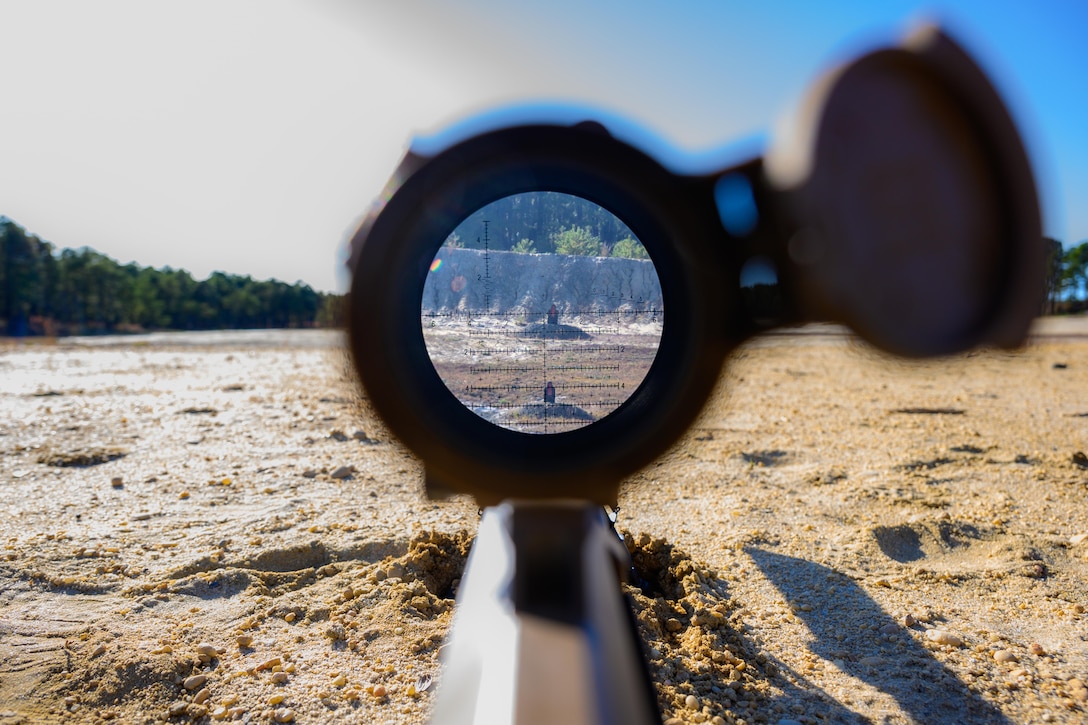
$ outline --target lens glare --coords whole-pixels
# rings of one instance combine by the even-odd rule
[[[611,212],[580,197],[554,192],[532,192],[507,196],[480,209],[461,222],[439,248],[429,268],[421,302],[421,323],[428,354],[443,383],[470,411],[503,428],[526,433],[553,434],[585,427],[614,411],[632,395],[644,379],[656,355],[665,314],[659,278],[645,248],[630,229]]]

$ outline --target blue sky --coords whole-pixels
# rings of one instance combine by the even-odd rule
[[[941,19],[990,72],[1026,136],[1042,191],[1046,231],[1069,245],[1088,239],[1088,3],[1065,0],[966,2],[793,2],[556,0],[536,4],[487,0],[378,2],[262,0],[143,2],[136,0],[0,0],[5,39],[0,46],[0,211],[58,246],[91,246],[120,260],[187,268],[200,278],[217,269],[307,283],[326,291],[342,286],[337,264],[343,240],[388,176],[411,136],[500,105],[541,101],[591,105],[628,117],[682,150],[696,152],[769,132],[820,70],[868,47],[894,40],[919,19]]]

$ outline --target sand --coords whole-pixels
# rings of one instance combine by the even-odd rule
[[[424,720],[442,676],[438,654],[479,513],[471,499],[434,503],[422,497],[420,464],[396,443],[357,395],[336,334],[316,333],[176,336],[0,345],[0,722],[273,722],[416,723]],[[628,481],[621,496],[618,525],[652,590],[631,592],[665,721],[673,723],[1072,723],[1088,721],[1088,320],[1044,320],[1030,346],[1020,352],[982,352],[938,362],[906,363],[878,355],[831,326],[765,337],[737,353],[702,418],[668,455]]]

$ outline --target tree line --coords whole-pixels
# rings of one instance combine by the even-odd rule
[[[1082,312],[1088,310],[1088,240],[1065,250],[1059,241],[1045,237],[1047,252],[1046,277],[1046,300],[1044,310],[1044,314],[1066,314]]]
[[[248,277],[215,272],[205,280],[197,281],[185,270],[157,269],[131,264],[123,265],[89,248],[59,250],[6,217],[0,216],[0,335],[56,335],[175,330],[327,327],[341,325],[342,296],[318,292],[303,283],[288,284],[275,280],[258,281]]]
[[[505,197],[485,206],[466,218],[446,241],[447,246],[517,252],[524,253],[553,253],[590,256],[611,256],[646,259],[649,255],[631,230],[611,212],[583,198],[558,192],[526,192]]]

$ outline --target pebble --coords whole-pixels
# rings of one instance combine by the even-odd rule
[[[286,723],[294,721],[294,712],[289,708],[279,708],[273,712],[273,719],[279,723]]]
[[[253,637],[250,635],[243,634],[237,636],[236,641],[237,645],[242,648],[249,647],[253,641]]]
[[[350,478],[355,472],[354,466],[340,466],[333,471],[330,475],[331,478],[339,480]]]
[[[682,627],[680,621],[674,618],[669,618],[665,624],[666,630],[670,632],[674,632],[679,631]]]
[[[699,708],[699,702],[698,698],[690,694],[685,697],[685,707],[691,710],[695,710]]]
[[[380,698],[386,696],[387,692],[387,688],[383,685],[380,684],[373,687],[372,694],[375,698]]]
[[[1018,661],[1017,657],[1014,652],[1007,650],[998,650],[993,653],[993,657],[995,661],[1003,663],[1014,662]]]
[[[104,644],[100,644],[91,652],[90,657],[92,658],[97,657],[105,653],[107,648]]]
[[[123,477],[117,476],[111,479],[111,486],[116,489],[123,488]]]
[[[193,701],[197,704],[202,704],[208,700],[211,696],[211,693],[209,689],[205,687],[198,692],[194,697]]]
[[[938,644],[947,645],[955,647],[961,647],[965,644],[960,637],[946,630],[938,629],[929,629],[925,631],[925,637],[929,640]]]
[[[282,664],[282,659],[278,656],[269,659],[262,663],[258,665],[255,669],[257,671],[261,671],[266,669],[270,669],[274,667]]]
[[[909,628],[914,626],[919,622],[913,615],[908,613],[903,617],[901,621],[903,626]]]
[[[213,719],[220,720],[226,719],[229,713],[228,708],[224,706],[220,706],[213,710],[210,714]]]
[[[200,688],[208,680],[207,675],[201,674],[193,675],[185,679],[183,683],[184,688],[191,691]]]
[[[171,704],[168,709],[169,717],[175,717],[179,716],[185,712],[188,705],[188,703],[182,701],[178,701]]]
[[[199,643],[196,647],[196,653],[199,655],[203,655],[213,659],[218,656],[218,650],[213,645],[206,643]]]
[[[272,684],[282,684],[288,682],[288,673],[280,671],[272,674],[271,678]]]
[[[1031,653],[1037,656],[1041,656],[1046,654],[1046,650],[1041,644],[1037,643],[1032,643],[1029,648]]]

